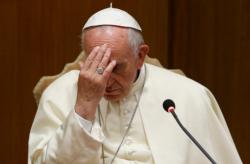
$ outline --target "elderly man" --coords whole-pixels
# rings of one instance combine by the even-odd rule
[[[98,12],[89,19],[83,28],[82,41],[84,49],[87,55],[87,59],[80,63],[80,71],[75,70],[65,74],[50,85],[43,94],[31,129],[29,143],[29,163],[81,163],[96,164],[101,163],[108,164],[112,163],[123,164],[134,163],[163,164],[210,163],[206,158],[184,134],[171,116],[162,109],[162,102],[167,98],[173,99],[177,105],[176,111],[183,122],[191,132],[200,142],[218,163],[241,163],[240,159],[220,109],[211,93],[203,86],[183,76],[178,75],[167,70],[143,62],[150,48],[144,43],[140,27],[133,17],[121,10],[113,8],[109,8]]]

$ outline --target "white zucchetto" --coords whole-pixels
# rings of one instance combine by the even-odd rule
[[[117,8],[112,8],[112,6],[108,8],[106,8],[97,12],[90,17],[85,24],[82,30],[84,30],[87,28],[97,26],[105,25],[109,25],[125,27],[132,28],[141,31],[143,31],[138,23],[131,15],[124,11]]]

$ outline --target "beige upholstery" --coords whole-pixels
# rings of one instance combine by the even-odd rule
[[[36,101],[37,105],[38,104],[41,96],[43,92],[51,83],[62,75],[72,70],[79,70],[79,66],[78,62],[85,59],[85,55],[83,51],[82,51],[74,62],[66,64],[62,72],[56,75],[52,76],[44,76],[40,79],[36,85],[33,90],[34,97]],[[145,61],[147,63],[161,67],[163,67],[157,59],[146,56]],[[172,71],[179,74],[184,75],[184,74],[181,70],[177,69],[174,69],[170,71]]]

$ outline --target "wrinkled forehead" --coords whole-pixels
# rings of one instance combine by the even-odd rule
[[[85,41],[91,39],[96,38],[101,39],[106,37],[110,37],[116,39],[127,39],[128,35],[128,28],[116,26],[99,26],[95,27],[89,28],[83,31],[84,35],[83,34]]]
[[[82,37],[85,50],[88,53],[90,53],[93,48],[97,46],[100,46],[104,44],[107,44],[109,48],[111,48],[112,51],[116,51],[123,50],[128,48],[128,28],[113,26],[99,26],[97,27],[91,28],[84,30],[83,39]]]

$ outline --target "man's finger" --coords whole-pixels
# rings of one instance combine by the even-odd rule
[[[80,61],[79,61],[78,65],[79,63],[80,70],[81,72],[81,68],[82,70],[84,66],[84,62]]]
[[[108,65],[104,71],[103,74],[103,76],[106,82],[108,80],[113,70],[116,65],[116,60],[112,60]]]
[[[98,46],[94,48],[88,56],[85,61],[84,66],[84,67],[86,70],[89,69],[89,68],[91,65],[98,52],[98,50],[101,48]]]
[[[107,49],[103,57],[101,62],[98,66],[98,67],[105,68],[106,68],[110,60],[111,50],[112,49],[108,48]]]
[[[107,44],[102,45],[99,49],[99,50],[92,63],[90,67],[90,69],[93,71],[91,72],[95,72],[97,68],[101,62],[103,57],[106,52],[107,48]]]

